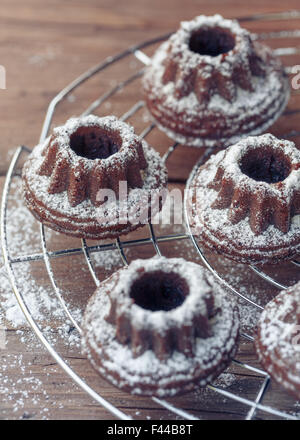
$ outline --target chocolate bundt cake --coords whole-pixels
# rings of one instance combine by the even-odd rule
[[[196,264],[180,259],[167,259],[163,257],[155,257],[148,260],[137,260],[132,262],[129,267],[118,271],[102,283],[90,300],[86,309],[82,325],[83,333],[82,344],[84,352],[96,370],[115,385],[126,391],[142,395],[169,396],[188,391],[197,386],[203,386],[221,373],[230,362],[236,351],[239,325],[238,312],[236,306],[225,297],[221,287],[209,272]]]
[[[240,27],[236,21],[226,20],[219,15],[209,17],[202,15],[189,22],[182,22],[178,31],[159,47],[146,71],[143,81],[146,101],[150,112],[160,128],[166,132],[169,137],[183,144],[198,147],[226,147],[249,135],[255,135],[263,132],[280,116],[288,101],[290,92],[288,79],[280,60],[275,57],[271,49],[255,40],[248,31]]]
[[[265,369],[274,379],[277,382],[298,399],[300,399],[300,283],[298,283],[287,290],[283,291],[270,302],[267,305],[262,313],[258,324],[257,335],[255,341],[256,351],[260,361]]]
[[[293,142],[278,139],[270,134],[266,134],[258,137],[250,137],[211,157],[206,163],[193,173],[189,183],[190,187],[186,200],[189,221],[193,231],[203,245],[231,259],[246,263],[273,263],[294,257],[300,249],[300,152]]]
[[[133,128],[113,116],[101,117],[92,115],[80,118],[72,118],[63,126],[54,129],[52,136],[43,143],[34,148],[23,168],[23,183],[25,202],[36,218],[51,228],[69,235],[94,239],[112,238],[131,231],[146,223],[149,217],[160,209],[162,202],[159,193],[166,186],[167,178],[166,169],[159,155],[144,141],[134,134]],[[150,203],[156,193],[157,203]]]

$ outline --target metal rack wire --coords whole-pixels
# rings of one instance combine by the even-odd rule
[[[259,310],[264,308],[240,292],[226,281],[214,268],[209,262],[192,233],[185,214],[187,233],[156,236],[152,223],[147,224],[149,233],[143,238],[128,240],[117,239],[109,243],[92,245],[88,246],[85,240],[81,239],[81,247],[52,251],[48,249],[44,225],[40,224],[40,235],[42,252],[18,256],[11,256],[7,231],[7,220],[8,200],[13,179],[22,156],[31,152],[27,147],[21,146],[16,151],[9,167],[4,187],[1,208],[1,238],[4,262],[14,293],[23,312],[28,322],[41,342],[56,361],[70,377],[78,385],[95,400],[117,418],[124,419],[132,418],[120,410],[105,399],[85,382],[68,364],[46,337],[43,331],[32,315],[31,311],[27,304],[25,295],[18,283],[14,268],[19,263],[43,260],[54,292],[67,318],[71,321],[77,332],[81,334],[80,325],[73,316],[65,302],[52,268],[52,260],[70,255],[82,254],[96,286],[100,284],[90,254],[110,250],[118,250],[124,266],[128,264],[124,249],[152,244],[156,254],[161,255],[160,243],[172,243],[182,240],[188,240],[195,249],[202,262],[230,292]],[[165,40],[171,34],[169,33],[160,37],[135,46],[113,57],[108,58],[79,77],[59,93],[50,103],[41,132],[40,142],[44,141],[47,137],[52,120],[58,104],[65,100],[67,96],[89,79],[114,64],[127,57],[134,57],[144,65],[148,64],[150,60],[143,49]],[[233,363],[244,369],[256,373],[263,381],[254,400],[250,400],[213,385],[208,385],[209,389],[225,397],[243,404],[248,410],[246,419],[252,420],[258,410],[280,418],[293,419],[297,417],[279,410],[262,404],[262,398],[266,392],[271,379],[266,372],[235,359]],[[97,99],[82,113],[86,115],[100,108],[104,103],[118,92],[141,77],[143,73],[142,68],[109,90]],[[282,13],[241,17],[239,21],[278,20],[288,20],[300,17],[300,11],[289,11]],[[152,397],[152,400],[176,415],[189,420],[197,419],[194,415],[164,400]],[[296,38],[300,37],[300,29],[288,33],[284,31],[257,35],[256,38],[284,38],[288,35]],[[256,274],[279,289],[287,288],[255,266],[249,266]],[[144,107],[144,101],[138,101],[121,117],[125,122]],[[278,55],[295,54],[300,53],[300,49],[296,47],[276,49]],[[167,150],[162,158],[166,163],[180,145],[174,142]],[[155,124],[151,123],[141,132],[140,137],[145,138],[154,130],[159,130]],[[208,148],[193,172],[206,160],[212,150]],[[300,132],[293,129],[287,136],[298,136]],[[245,340],[252,341],[251,335],[241,334]],[[292,263],[299,267],[299,262],[295,260]],[[287,71],[291,73],[291,68],[287,67]]]

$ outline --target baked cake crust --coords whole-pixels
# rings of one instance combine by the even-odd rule
[[[269,263],[274,264],[279,261],[293,258],[300,250],[300,153],[293,142],[280,140],[269,134],[256,137],[250,137],[214,155],[194,173],[188,184],[189,188],[186,199],[186,207],[188,214],[188,219],[194,234],[204,246],[234,260],[244,263]]]
[[[137,260],[132,262],[128,268],[119,270],[102,283],[88,303],[82,324],[83,332],[82,343],[83,351],[97,371],[115,385],[128,392],[142,395],[169,396],[189,391],[198,386],[203,386],[220,374],[230,362],[235,353],[237,346],[239,323],[237,308],[224,295],[223,290],[210,273],[198,265],[179,259],[167,259],[163,257],[155,257],[149,260]],[[176,306],[170,308],[170,296],[182,295],[184,291],[185,299]],[[141,301],[147,301],[154,291],[155,300],[141,306]],[[162,301],[162,306],[157,309],[155,301]],[[145,278],[149,277],[148,284],[144,284]],[[156,298],[160,290],[161,296]]]
[[[82,118],[72,118],[65,125],[54,130],[54,134],[43,143],[36,146],[23,167],[23,189],[26,205],[38,220],[53,229],[71,236],[95,239],[114,238],[144,225],[162,207],[162,200],[151,205],[151,198],[159,195],[167,183],[167,173],[163,162],[158,153],[144,141],[139,139],[134,133],[133,128],[111,116],[101,118],[92,115]],[[101,157],[92,157],[100,153],[97,144],[82,139],[83,136],[94,136],[95,130],[100,130],[101,146]],[[115,198],[104,203],[98,196],[101,189],[114,191]],[[118,190],[120,181],[125,182],[128,194],[127,199],[121,199]],[[74,134],[77,136],[74,147],[71,140]],[[88,145],[87,151],[82,152],[82,146]],[[81,131],[89,129],[86,134]]]
[[[149,111],[158,125],[169,137],[182,144],[199,147],[226,147],[246,136],[259,134],[266,130],[280,115],[288,102],[290,92],[288,78],[279,59],[275,57],[271,49],[255,40],[247,30],[241,28],[236,21],[226,20],[219,15],[208,17],[202,15],[189,22],[182,22],[178,31],[159,47],[146,71],[143,82],[146,100]]]
[[[264,368],[274,379],[278,383],[298,399],[300,399],[300,340],[299,336],[300,332],[300,282],[292,287],[283,291],[268,303],[261,315],[258,325],[255,341],[255,346],[258,357]]]

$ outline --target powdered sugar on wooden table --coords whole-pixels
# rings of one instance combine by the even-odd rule
[[[2,415],[6,415],[5,405],[12,406],[17,418],[30,418],[35,417],[46,420],[51,413],[51,407],[63,408],[63,403],[56,401],[48,402],[48,407],[40,405],[50,398],[47,392],[47,384],[36,375],[35,367],[28,362],[27,356],[21,354],[7,353],[4,348],[1,354],[0,377],[0,393],[3,404]],[[21,287],[23,296],[32,316],[40,325],[50,343],[54,345],[59,341],[63,341],[64,345],[79,351],[80,339],[77,333],[73,331],[71,322],[65,319],[65,314],[51,287],[42,285],[33,277],[30,268],[30,263],[18,263],[14,268],[16,279]],[[7,229],[9,247],[12,257],[41,252],[39,234],[37,223],[24,205],[22,198],[21,180],[17,178],[13,180],[9,202]],[[15,329],[17,339],[27,347],[38,352],[41,348],[40,344],[30,330],[23,313],[13,293],[5,268],[1,266],[0,271],[0,329],[10,328]],[[118,251],[106,251],[92,254],[94,265],[109,271],[120,265],[120,257]],[[71,307],[71,313],[80,323],[82,312],[81,308]],[[47,229],[47,237],[49,241],[56,233]],[[18,377],[16,380],[9,371],[18,369]],[[49,318],[57,324],[53,330],[49,325]],[[34,414],[27,412],[26,407],[33,407]],[[56,372],[58,367],[54,366],[52,370]],[[71,382],[69,388],[76,388]],[[86,266],[81,270],[88,271]],[[64,292],[68,299],[68,291]],[[72,405],[72,398],[68,400]],[[51,376],[49,371],[46,375]]]

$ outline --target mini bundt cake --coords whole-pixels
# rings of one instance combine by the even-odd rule
[[[157,124],[171,138],[183,144],[198,147],[226,147],[249,135],[255,135],[263,132],[280,116],[288,101],[290,92],[288,79],[280,60],[275,57],[271,49],[256,41],[247,30],[241,28],[236,21],[226,20],[219,15],[209,17],[202,15],[189,22],[182,22],[178,31],[159,47],[146,71],[143,82],[147,106]]]
[[[273,263],[294,257],[300,249],[300,152],[293,142],[278,139],[269,134],[256,137],[249,137],[211,157],[207,162],[192,174],[189,184],[190,188],[186,201],[189,221],[193,231],[203,245],[234,260],[246,263]]]
[[[72,118],[63,126],[54,129],[52,136],[43,143],[36,146],[23,167],[23,183],[25,202],[36,218],[51,228],[69,235],[94,239],[112,238],[131,231],[144,224],[161,208],[162,201],[159,192],[166,186],[167,178],[166,169],[159,155],[144,141],[134,134],[133,128],[113,116],[101,117],[91,115],[80,118]],[[150,208],[151,196],[156,192],[158,198],[156,203],[152,203]]]
[[[283,291],[271,301],[267,305],[261,315],[258,325],[255,343],[256,351],[260,361],[265,369],[274,379],[277,382],[298,399],[300,399],[300,282],[287,290]]]
[[[203,386],[221,373],[230,362],[236,351],[239,326],[237,307],[226,298],[221,287],[210,273],[197,264],[180,259],[169,259],[162,257],[155,257],[148,260],[135,260],[126,268],[121,269],[101,284],[89,302],[84,315],[82,344],[84,352],[96,370],[115,385],[128,392],[144,395],[169,396],[188,391],[197,386]]]

